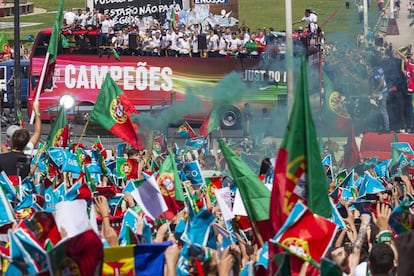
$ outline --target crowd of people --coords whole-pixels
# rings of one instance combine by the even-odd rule
[[[260,189],[262,184],[271,193],[277,156],[275,150],[267,156],[262,155],[254,161],[244,141],[237,143],[227,140],[227,146],[212,149],[204,140],[197,142],[188,137],[184,146],[157,137],[146,149],[136,150],[123,143],[108,151],[98,138],[90,149],[79,142],[64,148],[36,147],[40,137],[41,125],[38,108],[35,103],[36,122],[34,135],[21,127],[13,126],[6,130],[11,143],[3,147],[0,162],[2,193],[0,206],[4,212],[11,212],[10,216],[2,219],[3,248],[0,244],[0,254],[7,264],[2,272],[26,274],[47,270],[70,271],[74,266],[68,261],[57,268],[42,261],[41,252],[53,252],[63,243],[66,250],[60,258],[72,260],[83,273],[101,272],[105,275],[134,273],[138,275],[154,265],[150,260],[138,267],[123,258],[130,246],[164,246],[159,252],[161,260],[154,275],[235,275],[260,273],[271,267],[266,247],[260,241],[260,232],[246,213],[236,209],[240,207],[237,198],[240,194],[239,173],[249,175],[251,171],[258,178],[250,183],[253,189]],[[326,188],[337,211],[342,218],[331,219],[339,227],[332,242],[319,257],[331,260],[342,275],[386,275],[393,273],[410,276],[414,270],[409,254],[413,249],[413,183],[414,167],[403,153],[398,159],[387,163],[374,159],[360,159],[359,163],[346,168],[322,161],[326,174]],[[84,249],[94,246],[94,261],[86,264],[68,248],[77,246],[85,233],[100,238],[81,242]],[[292,266],[301,275],[318,275],[319,269],[305,261],[300,267]],[[60,217],[63,208],[79,208],[79,204],[83,207],[69,220]],[[27,251],[25,266],[18,263],[21,250]],[[234,162],[246,164],[241,173],[232,169]],[[34,241],[42,250],[34,249],[27,244],[27,239]],[[54,214],[55,220],[48,216],[48,224],[44,225],[45,213]],[[40,233],[33,227],[33,220],[43,228]],[[46,244],[45,235],[51,239],[53,232],[54,244]],[[111,251],[119,248],[118,256],[113,257]],[[179,129],[184,136],[189,127]],[[87,221],[76,221],[85,216]],[[4,249],[10,244],[10,252]],[[60,234],[53,231],[55,226]],[[143,257],[135,253],[138,259]]]
[[[144,17],[134,24],[116,24],[109,15],[100,10],[86,8],[85,12],[80,8],[77,14],[69,9],[64,16],[63,32],[69,39],[74,41],[77,47],[86,48],[91,45],[99,47],[99,55],[110,53],[112,48],[120,55],[163,56],[176,57],[220,57],[233,56],[257,58],[264,52],[275,54],[285,53],[284,33],[276,32],[273,27],[267,29],[261,28],[254,30],[245,25],[225,26],[217,24],[213,25],[200,23],[187,25],[181,22],[171,22],[166,25],[158,19],[151,17]],[[295,34],[295,40],[306,48],[314,46],[324,42],[323,33],[317,24],[317,14],[310,9],[306,9],[305,16],[296,23],[304,22],[305,26],[299,28]],[[92,33],[99,34],[96,42],[96,36],[92,37]]]
[[[245,210],[248,206],[245,194],[240,195],[240,173],[250,178],[251,194],[255,190],[270,192],[278,182],[273,180],[277,157],[277,145],[272,144],[270,152],[265,150],[261,138],[254,142],[245,139],[236,143],[230,140],[216,147],[206,141],[188,137],[188,124],[179,135],[187,138],[184,146],[171,142],[161,135],[147,143],[147,148],[139,150],[122,143],[108,151],[99,139],[89,148],[79,142],[63,148],[39,145],[42,125],[38,106],[36,102],[33,107],[36,117],[33,135],[22,127],[12,126],[7,129],[7,143],[2,145],[0,157],[0,214],[0,255],[3,259],[1,271],[13,275],[32,275],[47,271],[85,275],[193,275],[260,275],[273,267],[272,242],[262,243],[260,230]],[[312,258],[318,259],[317,265],[305,256],[306,261],[289,267],[299,275],[317,275],[325,269],[320,261],[328,259],[335,268],[331,275],[412,275],[414,271],[410,253],[414,251],[414,188],[414,165],[405,153],[400,151],[398,159],[389,160],[363,159],[349,167],[322,161],[326,174],[326,190],[338,216],[330,219],[338,229],[329,245],[321,250],[321,255],[312,255],[314,243],[309,242]],[[88,32],[100,28],[99,44],[103,52],[111,46],[121,54],[183,56],[209,56],[244,55],[251,56],[260,55],[261,47],[271,45],[276,37],[271,29],[267,32],[262,29],[252,32],[245,26],[236,31],[229,27],[212,26],[210,30],[201,30],[200,26],[176,26],[167,29],[154,25],[124,26],[118,30],[109,24],[109,16],[87,9],[85,15],[81,9],[77,15],[70,11],[65,14],[65,33],[76,37],[76,44],[87,38]],[[414,62],[411,57],[411,49],[392,49],[391,45],[373,45],[367,53],[366,48],[353,50],[339,49],[339,45],[323,44],[324,67],[335,83],[339,83],[335,65],[347,63],[345,75],[357,79],[367,75],[369,91],[364,96],[375,113],[373,128],[383,131],[409,131],[413,129],[411,97],[414,87]],[[322,42],[322,34],[317,25],[317,15],[306,9],[305,16],[297,22],[308,22],[302,35],[306,34],[305,47]],[[205,31],[205,50],[197,41]],[[304,257],[293,244],[289,253]],[[136,47],[131,47],[131,33],[137,35]],[[68,216],[72,211],[71,219],[59,217],[65,208]],[[241,164],[239,170],[231,169],[235,162]],[[253,40],[256,46],[249,49],[246,44]],[[146,248],[145,257],[140,254],[140,248]],[[345,99],[356,95],[344,92]],[[350,108],[351,116],[357,116],[357,112]],[[326,160],[327,155],[321,153],[321,159]],[[307,227],[318,228],[317,224]]]
[[[381,37],[374,37],[358,47],[345,47],[329,43],[324,45],[323,50],[324,55],[323,62],[324,71],[335,85],[335,89],[340,92],[343,97],[343,103],[356,125],[357,133],[362,133],[366,131],[395,132],[412,132],[414,128],[413,124],[411,100],[414,80],[412,50],[410,45],[397,49],[390,43],[383,42]],[[344,59],[345,55],[349,58]]]

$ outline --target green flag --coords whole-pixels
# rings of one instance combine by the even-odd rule
[[[0,53],[2,56],[11,54],[11,51],[9,43],[4,32],[2,32],[0,36]]]
[[[23,129],[24,127],[23,115],[20,108],[17,108],[16,113],[18,125],[22,127]]]
[[[341,270],[335,262],[326,258],[322,258],[321,261],[321,266],[320,268],[321,274],[319,275],[324,276],[341,276],[342,274]]]
[[[162,183],[164,183],[163,179],[167,178],[171,180],[174,184],[174,187],[169,188],[170,187],[164,187],[167,191],[170,196],[173,194],[171,193],[173,193],[175,200],[183,202],[185,201],[181,180],[178,173],[177,165],[175,161],[174,154],[171,149],[170,147],[168,150],[168,154],[166,158],[162,164],[159,170],[159,177],[158,181]]]
[[[62,17],[63,15],[63,11],[64,1],[60,0],[58,6],[57,12],[54,23],[53,28],[48,47],[47,51],[50,55],[49,60],[49,64],[52,64],[56,62],[56,60],[58,49],[58,45],[61,28],[62,23],[63,19]]]
[[[351,117],[345,106],[341,93],[335,90],[333,85],[327,74],[323,73],[324,104],[322,109],[322,113],[323,123],[330,127],[332,130],[337,131],[341,134],[346,135],[350,131],[351,125]]]
[[[207,137],[209,133],[220,128],[220,117],[218,111],[216,107],[213,107],[210,114],[209,115],[204,121],[200,127],[199,130],[199,135],[205,137]]]
[[[129,99],[111,77],[107,74],[96,101],[93,109],[90,115],[90,121],[97,124],[101,125],[101,126],[126,142],[136,149],[142,149],[146,147],[139,141],[137,136],[138,132],[138,128],[137,125],[132,123],[131,118],[131,114],[136,114],[137,112],[135,108],[132,104]]]
[[[115,50],[117,49],[112,48],[112,52],[116,60],[119,61],[120,59],[120,57],[117,51]]]
[[[272,231],[269,219],[269,211],[270,197],[271,195],[269,190],[247,164],[226,145],[222,139],[219,139],[219,144],[233,178],[241,195],[244,206],[251,222],[257,225],[257,229],[254,229],[258,235],[257,231],[260,233],[264,241],[274,236],[275,232]]]
[[[66,111],[62,106],[59,111],[55,121],[52,126],[48,136],[47,139],[47,147],[66,147],[67,144],[69,131],[68,130],[68,124]]]
[[[301,70],[296,89],[295,100],[293,104],[288,124],[277,157],[275,169],[270,209],[270,216],[273,224],[274,230],[278,231],[285,221],[291,210],[298,200],[302,200],[309,208],[314,213],[328,218],[331,217],[330,205],[326,181],[326,176],[321,161],[316,131],[312,117],[308,94],[307,73],[306,59],[304,55],[301,58]]]

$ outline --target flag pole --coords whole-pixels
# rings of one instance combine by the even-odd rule
[[[254,232],[255,232],[256,236],[258,240],[258,242],[261,248],[262,246],[263,248],[264,243],[263,239],[259,231],[255,221],[253,220],[250,221]]]
[[[79,139],[75,149],[74,150],[75,154],[76,153],[80,143],[83,138],[83,137],[86,132],[86,130],[88,126],[89,122],[89,117],[85,124],[82,131]]]
[[[285,0],[285,19],[286,29],[285,33],[286,43],[286,50],[287,72],[287,85],[288,91],[287,100],[288,112],[287,116],[289,117],[290,111],[291,111],[294,99],[294,84],[293,61],[293,42],[292,33],[293,29],[292,24],[292,5],[291,0]]]
[[[47,51],[45,58],[41,73],[41,74],[37,87],[37,89],[34,102],[38,102],[43,85],[44,80],[48,63],[49,63],[50,55],[49,51],[48,53]],[[34,123],[35,113],[34,109],[32,109],[31,115],[29,123],[32,124]]]

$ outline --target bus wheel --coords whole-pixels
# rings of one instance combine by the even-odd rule
[[[232,106],[230,107],[224,108],[220,113],[220,119],[221,127],[224,129],[236,129],[240,128],[241,124],[241,116],[240,112],[236,107]]]

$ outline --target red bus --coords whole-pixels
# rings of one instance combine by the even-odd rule
[[[244,95],[240,99],[236,97],[234,102],[228,100],[220,111],[222,128],[235,128],[240,127],[243,116],[243,106],[247,102],[254,108],[273,108],[281,101],[285,101],[287,97],[286,78],[286,72],[277,69],[274,62],[262,62],[258,59],[250,58],[222,58],[162,57],[121,55],[119,61],[112,55],[98,55],[98,33],[88,32],[88,45],[76,46],[76,42],[67,49],[59,48],[54,74],[46,89],[40,94],[39,101],[42,120],[49,120],[55,117],[60,98],[64,95],[73,96],[76,104],[73,109],[75,116],[84,117],[92,109],[106,74],[109,73],[133,103],[139,112],[167,109],[176,102],[185,100],[190,89],[203,102],[202,108],[179,119],[195,123],[202,122],[209,112],[211,99],[210,90],[227,75],[233,72],[237,72],[240,81],[245,82],[247,91],[239,91]],[[30,61],[29,80],[29,113],[36,93],[36,87],[40,77],[52,29],[47,29],[38,33],[35,40]]]

